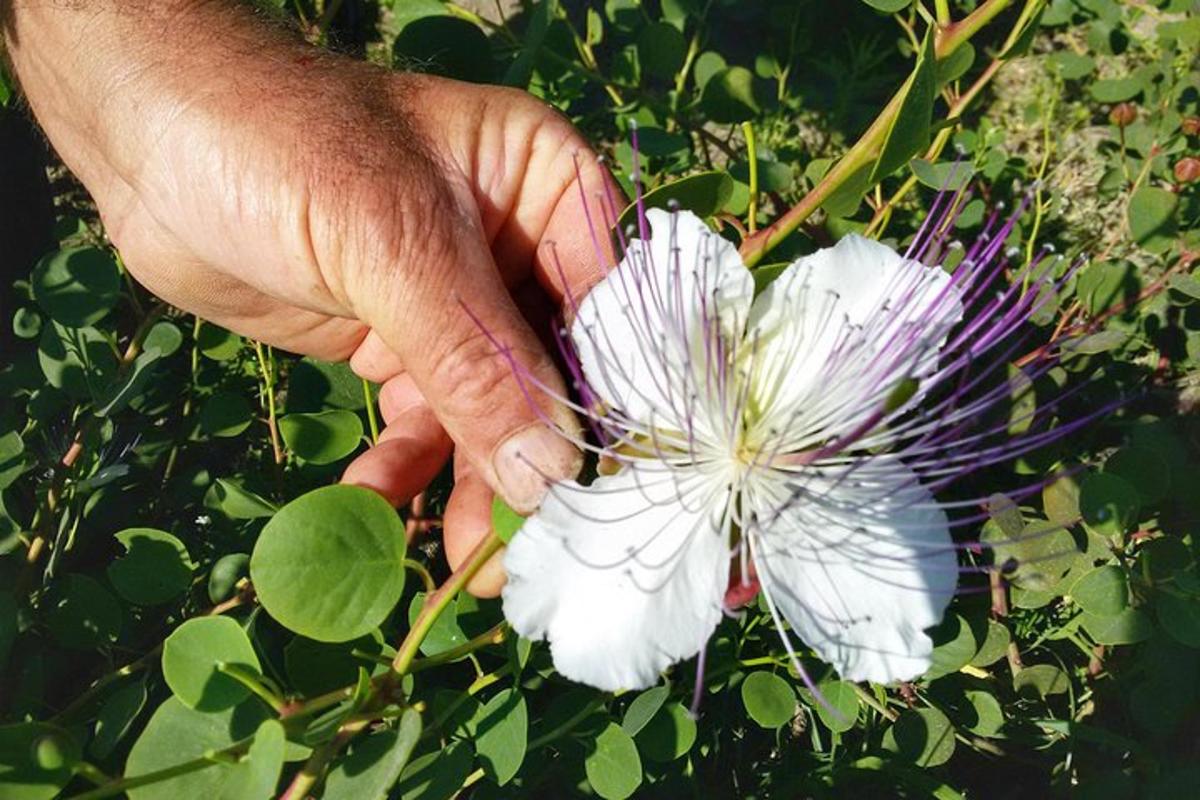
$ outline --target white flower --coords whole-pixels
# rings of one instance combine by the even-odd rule
[[[568,349],[584,413],[599,443],[601,473],[590,485],[559,483],[511,542],[505,556],[504,614],[523,637],[549,640],[556,670],[568,678],[610,691],[651,686],[667,666],[700,653],[722,617],[727,588],[759,582],[781,637],[786,620],[796,636],[847,679],[883,682],[915,678],[928,668],[933,644],[923,630],[938,623],[956,588],[958,566],[947,515],[929,488],[945,475],[977,466],[967,456],[947,454],[942,436],[980,411],[957,388],[929,414],[911,413],[922,396],[964,372],[972,351],[992,348],[1031,308],[1023,297],[1000,317],[1004,297],[992,301],[992,328],[963,327],[953,344],[968,355],[940,364],[939,351],[963,315],[972,282],[993,273],[1000,243],[977,245],[954,276],[856,235],[794,262],[759,295],[735,248],[691,213],[651,210],[641,217],[642,238],[628,242],[623,260],[577,307]]]

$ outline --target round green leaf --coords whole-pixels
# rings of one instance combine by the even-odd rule
[[[348,642],[338,643],[319,642],[302,636],[295,636],[284,649],[284,664],[292,687],[304,696],[316,696],[355,683],[360,668],[373,666],[365,658],[355,655],[354,651],[377,655],[382,652],[382,640],[369,635]]]
[[[153,325],[143,341],[143,351],[157,350],[161,357],[167,357],[178,351],[183,341],[183,335],[178,326],[168,320],[162,320]]]
[[[63,577],[54,583],[48,595],[48,603],[44,606],[46,625],[56,640],[65,647],[76,649],[90,649],[115,642],[122,626],[123,614],[119,602],[100,584],[88,576],[76,574]]]
[[[1001,705],[994,695],[989,692],[981,690],[967,690],[964,695],[969,702],[974,713],[974,719],[968,723],[966,727],[973,732],[981,736],[990,737],[997,735],[1003,727],[1005,720]]]
[[[969,662],[971,666],[982,667],[990,665],[998,660],[1006,654],[1011,639],[1011,635],[1007,627],[1001,623],[994,620],[988,620],[986,636],[978,651]]]
[[[218,669],[221,664],[235,665],[257,673],[261,667],[253,646],[239,623],[229,617],[211,616],[189,619],[178,628],[164,641],[162,661],[163,676],[174,694],[189,707],[204,711],[213,711],[234,707],[251,693],[246,686]]]
[[[884,735],[883,748],[896,752],[903,758],[925,768],[941,765],[949,760],[955,749],[954,731],[950,720],[937,708],[928,707],[903,711],[894,724]]]
[[[1155,607],[1160,624],[1167,633],[1181,643],[1193,648],[1200,648],[1200,598],[1185,596],[1171,592],[1162,591],[1157,593]]]
[[[288,449],[301,459],[317,465],[333,463],[349,455],[359,447],[363,433],[362,421],[356,413],[342,409],[308,414],[288,414],[279,419],[279,430]]]
[[[1079,501],[1082,518],[1086,527],[1099,535],[1119,539],[1136,524],[1140,510],[1140,496],[1137,490],[1124,479],[1114,474],[1100,473],[1088,475],[1081,483]]]
[[[761,108],[754,91],[754,74],[744,67],[733,66],[722,69],[714,74],[705,82],[701,95],[700,105],[705,114],[715,123],[738,123],[752,119],[760,113]]]
[[[309,413],[332,409],[356,411],[365,408],[366,402],[361,378],[354,374],[347,362],[328,362],[306,357],[293,366],[288,376],[286,403],[286,413]],[[373,387],[372,392],[376,393],[377,387]]]
[[[218,392],[207,399],[201,408],[198,419],[200,431],[210,436],[228,438],[237,436],[247,429],[253,421],[254,413],[247,399],[241,394],[230,392]]]
[[[39,344],[38,359],[47,382],[56,389],[61,389],[73,398],[82,399],[97,396],[108,384],[117,371],[118,359],[105,337],[93,327],[68,328],[55,321],[43,327]]]
[[[878,10],[888,13],[894,13],[902,10],[906,8],[911,4],[913,0],[862,0],[868,5]]]
[[[1099,79],[1092,83],[1090,90],[1092,97],[1100,103],[1116,103],[1131,99],[1141,93],[1143,86],[1142,81],[1135,77]]]
[[[404,768],[393,795],[401,800],[446,800],[458,796],[466,779],[473,768],[474,754],[466,741],[455,741],[447,746],[436,749],[413,760]]]
[[[1111,645],[1132,644],[1148,639],[1153,633],[1154,629],[1153,623],[1149,617],[1142,609],[1130,607],[1115,615],[1103,617],[1083,613],[1081,623],[1091,637],[1099,644]]]
[[[969,663],[978,650],[978,645],[967,621],[958,614],[948,614],[939,625],[929,631],[934,647],[931,666],[924,677],[931,680],[956,672]]]
[[[196,345],[200,352],[208,358],[217,361],[224,361],[235,357],[241,349],[243,342],[241,337],[219,326],[206,322],[201,324],[196,340]]]
[[[1130,198],[1128,210],[1128,219],[1130,232],[1134,241],[1144,249],[1152,253],[1162,253],[1168,250],[1174,242],[1177,234],[1177,225],[1175,214],[1179,199],[1177,195],[1166,190],[1151,186],[1142,186]]]
[[[1065,693],[1069,687],[1069,679],[1066,673],[1058,666],[1047,664],[1039,664],[1025,667],[1013,677],[1014,688],[1018,694],[1044,698],[1054,694]]]
[[[1080,517],[1079,500],[1079,486],[1073,475],[1068,474],[1060,477],[1045,486],[1042,491],[1043,507],[1046,515],[1050,521],[1056,524],[1067,526],[1076,524]]]
[[[249,568],[250,555],[243,553],[230,553],[219,558],[214,564],[210,572],[208,582],[208,593],[210,601],[215,604],[222,602],[232,596],[236,588],[237,582],[249,574]]]
[[[259,598],[269,614],[290,630],[320,641],[344,641],[359,637],[381,624],[399,600],[404,584],[405,535],[399,516],[384,499],[370,490],[355,486],[337,485],[317,489],[284,506],[264,527],[251,556],[250,574]]]
[[[624,800],[635,793],[643,781],[643,770],[637,748],[632,738],[614,723],[609,723],[597,737],[593,748],[584,761],[586,775],[591,786],[599,796],[607,800]]]
[[[503,786],[515,775],[524,759],[526,751],[528,728],[528,714],[525,699],[516,688],[503,690],[489,700],[479,712],[477,727],[476,750],[486,775],[498,785]]]
[[[688,710],[681,703],[675,702],[661,707],[658,711],[636,735],[635,740],[641,754],[650,761],[667,762],[677,759],[688,753],[696,741],[697,729],[695,721]]]
[[[135,777],[162,770],[199,758],[212,751],[220,750],[260,732],[262,743],[256,740],[248,755],[242,759],[218,762],[209,767],[129,790],[130,800],[180,800],[184,798],[203,798],[207,800],[255,800],[273,797],[283,761],[284,740],[281,725],[269,717],[269,712],[263,704],[254,700],[212,714],[190,709],[176,697],[170,697],[156,710],[130,751],[124,773],[126,777]]]
[[[348,755],[336,765],[327,778],[322,796],[323,800],[383,800],[401,775],[418,741],[421,730],[420,714],[410,708],[403,712],[397,728],[388,728],[355,741]]]
[[[0,796],[8,800],[49,800],[59,795],[60,791],[72,778],[75,764],[79,758],[79,748],[67,731],[44,723],[22,723],[0,726]]]
[[[126,554],[108,566],[107,575],[117,592],[128,601],[140,605],[155,605],[173,599],[189,587],[194,567],[184,544],[171,534],[151,528],[131,528],[116,534],[116,538],[125,548]]]
[[[1103,565],[1088,572],[1079,578],[1069,590],[1070,595],[1083,611],[1101,617],[1112,617],[1123,611],[1129,604],[1127,575],[1122,568],[1114,565]]]
[[[274,505],[260,496],[246,489],[239,482],[218,478],[211,486],[205,497],[205,506],[218,509],[232,519],[255,519],[273,516],[278,510]]]
[[[797,700],[795,692],[789,682],[777,675],[767,671],[758,671],[749,674],[741,685],[741,696],[748,715],[761,727],[771,729],[780,727],[790,721],[796,713]]]
[[[682,66],[686,55],[687,43],[682,33],[674,26],[666,22],[655,22],[643,27],[638,35],[637,43],[638,59],[644,71],[650,75],[664,79],[672,79]]]
[[[733,180],[728,173],[721,171],[712,171],[695,174],[663,185],[647,193],[641,200],[645,208],[668,208],[677,203],[679,208],[691,211],[702,218],[718,213],[728,200],[733,190]],[[620,214],[619,225],[623,228],[637,221],[637,204],[631,204]]]
[[[1165,459],[1151,448],[1140,446],[1128,446],[1122,448],[1108,458],[1104,465],[1104,473],[1116,475],[1124,479],[1137,490],[1144,505],[1152,505],[1167,497],[1171,486],[1171,471]]]
[[[76,328],[92,325],[104,317],[120,298],[121,278],[118,265],[108,252],[92,247],[62,249],[44,256],[34,268],[31,279],[35,299],[55,321],[69,327]]]
[[[923,159],[914,159],[909,162],[914,175],[921,184],[939,191],[958,191],[965,187],[973,176],[974,168],[969,162],[948,162],[932,163]]]
[[[656,686],[641,692],[630,704],[626,711],[621,724],[623,731],[634,737],[657,713],[669,696],[670,690],[669,686]]]
[[[825,702],[819,702],[814,697],[814,708],[819,719],[833,732],[840,733],[853,729],[859,710],[859,699],[853,684],[845,681],[828,681],[820,684],[817,688]]]
[[[393,59],[398,67],[406,69],[418,69],[429,74],[482,83],[490,79],[494,70],[490,45],[486,36],[478,26],[457,17],[438,15],[416,19],[407,24],[396,37],[393,48]]]

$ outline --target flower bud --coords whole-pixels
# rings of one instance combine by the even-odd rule
[[[1174,164],[1174,175],[1178,183],[1192,183],[1200,181],[1200,158],[1190,156],[1181,159]]]
[[[1122,102],[1113,107],[1109,115],[1109,120],[1112,124],[1122,128],[1126,127],[1134,122],[1137,117],[1137,108],[1134,104],[1127,102]]]
[[[1200,136],[1200,117],[1194,116],[1190,116],[1183,119],[1181,125],[1182,132],[1187,136]]]

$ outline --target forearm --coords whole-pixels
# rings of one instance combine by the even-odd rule
[[[232,0],[98,0],[56,3],[49,0],[11,0],[0,3],[5,43],[12,66],[33,113],[64,160],[95,193],[115,183],[131,181],[148,151],[181,114],[216,114],[236,109],[244,94],[264,89],[283,71],[294,67],[290,54],[304,52],[305,45],[284,28],[265,23],[251,6]]]

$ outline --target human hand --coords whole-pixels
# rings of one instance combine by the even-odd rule
[[[578,294],[600,274],[582,199],[604,191],[605,177],[570,124],[522,92],[383,71],[309,48],[282,31],[266,30],[234,4],[171,4],[171,13],[81,13],[17,4],[8,28],[14,61],[36,113],[61,154],[92,192],[113,240],[137,280],[166,301],[252,338],[331,361],[349,358],[358,374],[382,383],[381,408],[388,425],[380,444],[351,465],[344,479],[372,487],[397,504],[424,488],[455,448],[457,483],[446,514],[446,552],[453,567],[489,529],[493,489],[519,510],[533,510],[550,480],[574,476],[580,455],[541,420],[569,429],[576,424],[569,411],[541,396],[531,399],[518,387],[509,358],[560,394],[562,381],[526,315],[544,322],[567,290]],[[46,58],[48,39],[76,34],[82,25],[99,45],[84,64]],[[497,593],[502,579],[497,561],[480,574],[471,588],[482,594]],[[184,30],[210,31],[204,42],[190,41]],[[511,349],[509,357],[498,352],[485,331]]]

